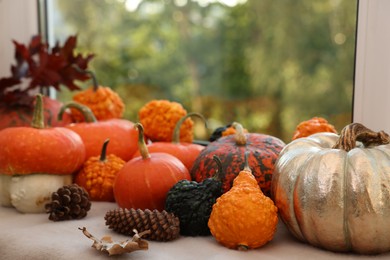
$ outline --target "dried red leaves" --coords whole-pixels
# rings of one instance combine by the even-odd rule
[[[17,103],[21,105],[30,105],[33,97],[27,94],[32,89],[53,87],[59,91],[61,84],[70,90],[77,90],[81,89],[74,83],[75,80],[84,81],[89,79],[89,76],[78,69],[77,67],[83,70],[87,68],[89,62],[95,55],[89,54],[84,57],[80,54],[75,53],[75,49],[77,44],[77,36],[69,36],[62,47],[57,41],[54,47],[50,49],[47,42],[43,42],[40,35],[32,36],[31,41],[27,46],[18,42],[13,40],[15,47],[15,56],[16,64],[11,66],[11,76],[0,79],[0,102],[9,103]],[[14,86],[21,84],[23,79],[30,79],[26,88],[15,88]]]

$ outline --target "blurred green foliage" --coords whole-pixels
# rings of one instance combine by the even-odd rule
[[[303,0],[297,1],[275,0],[248,0],[231,8],[216,1],[210,1],[180,0],[141,0],[136,10],[127,10],[125,0],[56,0],[55,25],[55,39],[62,40],[70,34],[78,34],[78,51],[97,54],[91,63],[101,85],[109,86],[119,93],[126,103],[126,118],[136,122],[138,110],[147,102],[153,99],[166,99],[179,102],[189,111],[201,112],[210,122],[210,132],[217,127],[235,121],[242,123],[249,131],[270,134],[289,142],[297,124],[314,116],[323,116],[339,130],[351,121],[352,108],[357,1],[337,0]],[[58,96],[64,100],[70,100],[72,93],[63,92]],[[207,138],[207,132],[205,137],[199,134],[198,138]]]

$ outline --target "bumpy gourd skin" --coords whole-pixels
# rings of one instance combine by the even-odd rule
[[[278,221],[278,210],[271,199],[263,194],[258,185],[256,180],[250,171],[242,170],[233,182],[233,187],[227,192],[218,198],[212,209],[208,223],[211,233],[220,244],[232,249],[244,250],[258,248],[264,245],[273,239]]]
[[[91,200],[96,201],[109,201],[114,202],[115,200],[113,192],[113,185],[117,174],[119,170],[123,167],[126,162],[119,157],[113,154],[109,154],[103,162],[98,156],[93,156],[88,159],[84,164],[82,169],[77,173],[75,179],[75,183],[86,189],[90,196]]]
[[[146,137],[152,141],[171,142],[174,129],[176,124],[181,118],[188,113],[180,103],[166,100],[152,100],[141,107],[138,113],[139,121],[143,125]],[[182,142],[193,143],[193,126],[194,122],[188,117],[182,124],[180,128],[180,136],[179,141]]]
[[[97,120],[106,120],[116,118],[122,118],[125,109],[125,105],[122,100],[120,96],[109,87],[100,86],[96,88],[91,87],[74,95],[73,100],[84,105],[88,106],[92,111]],[[84,117],[79,111],[75,109],[71,109],[72,113],[72,116],[76,122],[84,122]]]
[[[166,210],[172,213],[178,217],[180,221],[180,231],[181,235],[194,236],[205,236],[210,235],[210,231],[208,227],[208,222],[212,207],[218,197],[222,195],[222,183],[219,181],[212,178],[209,178],[200,183],[193,181],[183,180],[174,185],[168,193],[166,203]]]
[[[327,120],[321,117],[314,117],[310,119],[302,122],[297,126],[292,138],[292,140],[299,139],[297,138],[307,137],[313,134],[323,132],[329,132],[336,133],[337,135],[337,131],[333,125],[329,124]]]

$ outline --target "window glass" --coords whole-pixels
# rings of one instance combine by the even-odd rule
[[[273,0],[89,0],[51,0],[50,24],[53,40],[63,41],[67,36],[78,34],[78,51],[96,54],[90,65],[101,85],[109,86],[119,93],[126,103],[126,118],[137,122],[137,112],[147,102],[153,99],[166,99],[179,102],[190,112],[201,112],[209,121],[211,130],[234,121],[240,122],[248,131],[270,134],[289,142],[298,123],[316,116],[324,117],[339,130],[351,121],[352,105],[357,1],[337,0],[305,0],[295,1]],[[73,93],[61,91],[58,96],[63,101],[68,101]],[[88,86],[84,83],[79,83],[84,89]],[[198,138],[206,138],[200,132]]]

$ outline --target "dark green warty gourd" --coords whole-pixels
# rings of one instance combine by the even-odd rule
[[[210,235],[210,231],[208,227],[208,222],[212,207],[218,197],[222,196],[222,183],[220,178],[222,167],[220,159],[216,156],[213,157],[218,167],[217,173],[212,177],[206,179],[200,183],[195,181],[183,180],[180,181],[173,186],[168,193],[165,206],[165,210],[173,214],[179,218],[180,222],[180,234],[186,236],[205,236]]]

